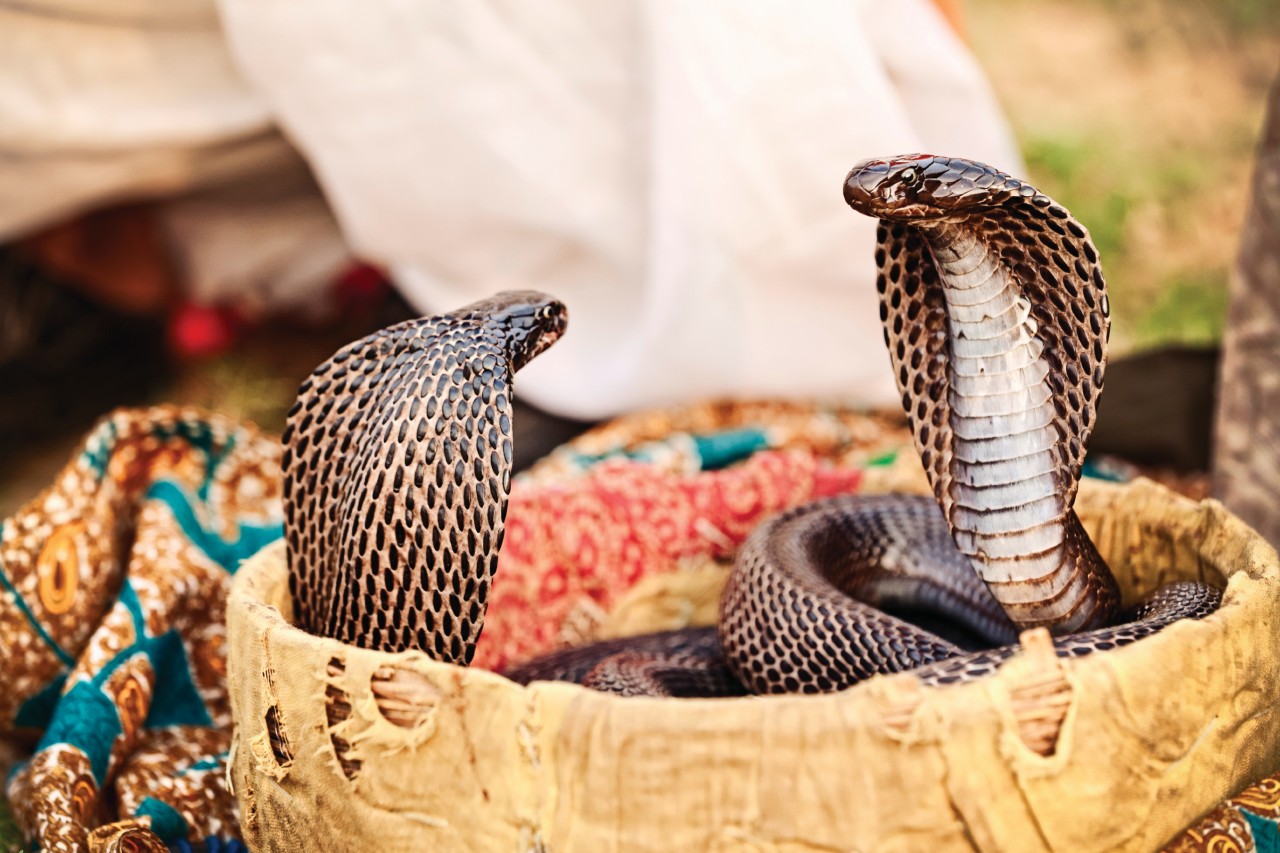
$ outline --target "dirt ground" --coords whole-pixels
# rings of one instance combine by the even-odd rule
[[[1280,68],[1280,2],[1265,0],[967,0],[967,35],[1008,114],[1024,151],[1032,181],[1067,206],[1090,228],[1100,248],[1112,293],[1114,353],[1168,342],[1211,343],[1220,336],[1228,275],[1234,255],[1266,87]],[[328,332],[264,329],[229,356],[177,366],[173,379],[152,395],[152,402],[193,402],[279,431],[300,377],[343,342],[364,332],[348,328]],[[16,448],[6,448],[0,461],[0,519],[45,486],[72,450],[87,422]]]

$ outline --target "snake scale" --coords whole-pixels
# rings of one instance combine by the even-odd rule
[[[306,630],[364,647],[392,651],[418,649],[441,661],[466,665],[471,659],[483,625],[487,598],[503,536],[512,461],[512,374],[560,338],[568,317],[562,304],[537,292],[509,292],[449,314],[395,325],[342,348],[302,383],[283,436],[285,536],[296,622]]]
[[[1124,613],[1115,580],[1072,508],[1105,371],[1109,319],[1104,280],[1089,234],[1063,207],[1021,180],[974,161],[922,155],[862,161],[845,178],[844,199],[856,211],[878,219],[877,281],[884,338],[916,446],[934,495],[841,496],[797,507],[760,524],[740,549],[723,596],[719,626],[615,640],[549,654],[507,672],[517,682],[559,678],[626,695],[702,696],[838,690],[876,673],[915,670],[926,684],[951,684],[990,673],[1015,652],[1018,631],[1041,625],[1051,630],[1060,657],[1108,650],[1150,634],[1178,618],[1200,618],[1218,607],[1220,591],[1197,583],[1172,584]],[[474,652],[501,543],[510,475],[511,376],[564,332],[566,310],[550,296],[524,292],[504,294],[453,313],[394,326],[342,349],[303,383],[285,433],[285,499],[290,581],[300,627],[350,643],[390,651],[419,649],[444,662],[467,664]],[[899,617],[906,614],[938,626],[937,633]]]

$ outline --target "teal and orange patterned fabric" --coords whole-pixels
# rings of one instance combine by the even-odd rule
[[[1264,779],[1224,802],[1174,839],[1165,849],[1165,853],[1280,853],[1280,773]]]
[[[34,754],[11,771],[6,787],[16,822],[41,850],[86,850],[88,829],[122,818],[144,822],[167,841],[235,838],[234,802],[224,783],[231,711],[226,690],[224,603],[231,574],[241,561],[281,535],[279,446],[252,427],[189,408],[120,411],[100,422],[53,484],[0,527],[0,663],[6,689],[0,692],[0,732],[9,737],[35,739]]]

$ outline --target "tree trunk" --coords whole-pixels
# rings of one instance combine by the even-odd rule
[[[1256,163],[1251,202],[1243,225],[1241,247],[1231,285],[1229,307],[1224,339],[1214,457],[1214,495],[1274,544],[1280,542],[1280,76],[1270,90],[1266,117]]]

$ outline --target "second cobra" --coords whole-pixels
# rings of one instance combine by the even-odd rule
[[[1220,591],[1197,583],[1173,584],[1122,615],[1116,582],[1073,511],[1074,498],[1103,380],[1109,329],[1108,301],[1095,247],[1085,230],[1066,210],[1028,184],[983,164],[954,158],[910,155],[858,163],[845,179],[845,199],[856,211],[880,219],[876,255],[881,319],[902,402],[936,500],[906,496],[842,497],[797,508],[760,525],[740,550],[723,597],[719,628],[672,632],[553,653],[509,672],[516,681],[561,678],[624,694],[689,695],[833,691],[874,674],[915,669],[925,683],[951,683],[990,673],[1017,650],[1010,644],[968,653],[959,645],[884,612],[880,607],[908,609],[956,621],[981,644],[1011,643],[1019,629],[1044,625],[1054,634],[1058,655],[1068,657],[1114,648],[1153,633],[1178,618],[1200,618],[1218,608]]]

